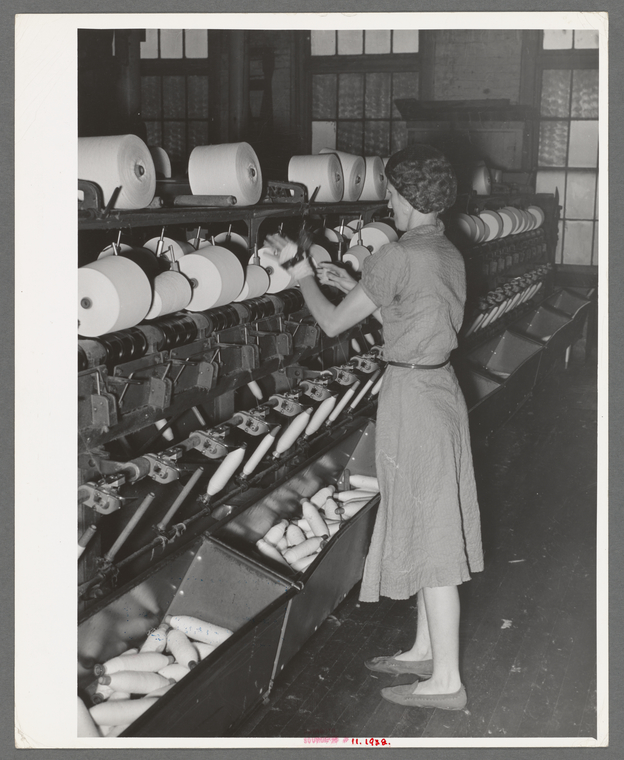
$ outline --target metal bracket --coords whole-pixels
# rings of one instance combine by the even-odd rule
[[[220,364],[223,374],[227,375],[244,371],[251,371],[257,368],[259,365],[260,352],[258,346],[251,344],[237,345],[233,344],[218,343],[220,358]]]
[[[148,474],[150,478],[162,484],[173,482],[179,479],[180,473],[174,462],[168,458],[161,455],[147,453],[142,456],[149,462],[150,469]]]
[[[190,437],[197,441],[192,447],[208,458],[217,459],[225,457],[228,453],[228,448],[223,442],[224,435],[213,430],[209,431],[197,430],[192,433]]]
[[[248,329],[248,335],[257,338],[257,343],[262,361],[267,361],[276,357],[286,357],[292,355],[293,351],[293,339],[291,333],[281,332],[276,332]]]
[[[120,509],[122,505],[122,499],[117,492],[115,486],[107,484],[86,483],[78,487],[78,498],[80,503],[102,514],[109,514]]]
[[[265,421],[263,412],[253,412],[241,411],[236,412],[233,419],[240,418],[240,422],[236,423],[236,427],[251,435],[256,436],[264,435],[270,431],[270,427]]]
[[[312,381],[310,380],[302,380],[300,386],[304,395],[317,401],[322,401],[332,395],[330,390],[327,387],[326,383]]]
[[[105,431],[116,424],[118,420],[117,413],[117,400],[113,395],[107,392],[108,377],[105,368],[98,367],[92,370],[81,372],[78,377],[78,410],[79,430],[91,429],[93,428]]]
[[[283,325],[287,331],[292,334],[293,341],[295,350],[300,350],[308,348],[315,348],[319,341],[321,334],[321,330],[317,325],[294,321],[286,320]]]
[[[380,368],[379,363],[368,355],[356,355],[350,358],[350,362],[354,367],[357,370],[366,374],[371,374]]]
[[[291,417],[295,416],[303,411],[303,405],[299,402],[297,397],[280,394],[274,394],[268,400],[277,403],[274,407],[275,411],[286,416]]]
[[[88,210],[99,211],[104,208],[103,191],[99,185],[91,181],[78,179],[78,191],[83,193],[83,198],[78,200],[78,210],[83,211]]]
[[[330,367],[329,370],[332,376],[333,381],[344,386],[349,386],[356,382],[358,378],[352,371],[352,367],[348,365],[344,366],[338,366]]]

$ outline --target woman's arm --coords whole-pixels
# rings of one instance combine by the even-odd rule
[[[307,306],[322,330],[330,337],[335,337],[377,311],[378,307],[366,294],[360,285],[356,285],[354,279],[348,276],[347,288],[353,287],[343,300],[336,306],[327,299],[320,289],[309,261],[305,260],[294,265],[291,271],[298,281]],[[285,264],[296,252],[296,246],[290,241],[278,234],[267,236],[266,243],[272,247],[279,255],[281,264]]]
[[[367,295],[359,284],[354,287],[338,305],[332,304],[321,291],[314,277],[309,275],[300,279],[300,288],[311,313],[323,331],[330,337],[335,337],[377,311],[378,307]]]
[[[320,283],[333,286],[345,293],[351,292],[358,284],[356,280],[342,267],[332,263],[327,262],[323,262],[317,265],[317,275]],[[372,314],[380,323],[384,323],[379,308]]]

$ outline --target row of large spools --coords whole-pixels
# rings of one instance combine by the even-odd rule
[[[97,260],[78,269],[78,334],[84,337],[96,337],[183,310],[198,312],[282,291],[296,285],[289,270],[280,266],[277,253],[270,247],[262,247],[250,256],[248,239],[234,232],[224,232],[209,240],[198,238],[193,242],[177,240],[164,236],[151,238],[141,248],[117,243],[104,248]],[[397,240],[397,233],[390,225],[380,222],[363,225],[360,220],[324,230],[326,240],[341,245],[343,262],[357,272],[365,259],[386,243]],[[309,252],[314,264],[332,261],[329,252],[322,245],[312,244]]]
[[[171,171],[170,161],[162,148],[150,148],[135,134],[118,136],[103,136],[78,138],[78,178],[98,184],[102,190],[104,203],[108,205],[117,190],[118,195],[112,206],[118,209],[136,209],[148,207],[155,197],[157,170],[164,177]],[[317,155],[294,156],[289,161],[288,180],[306,185],[309,198],[317,202],[364,201],[383,200],[386,196],[386,182],[383,159],[379,156],[365,157],[325,148]],[[188,181],[193,195],[235,197],[237,206],[244,207],[257,204],[262,196],[263,183],[260,163],[252,146],[245,142],[224,144],[195,146],[188,160]]]
[[[456,227],[474,244],[478,244],[537,229],[543,224],[545,217],[543,210],[537,206],[529,206],[526,210],[512,206],[507,206],[496,210],[484,210],[477,214],[458,214],[455,220]]]

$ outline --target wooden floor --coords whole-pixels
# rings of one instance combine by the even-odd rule
[[[595,448],[597,415],[595,362],[584,362],[584,353],[575,350],[569,369],[556,371],[535,392],[534,396],[485,447],[478,446],[475,452],[486,558],[485,570],[461,587],[462,613],[461,642],[461,668],[469,699],[467,710],[455,712],[401,707],[382,700],[379,691],[383,686],[412,682],[414,677],[369,673],[362,661],[378,654],[391,654],[412,645],[415,622],[415,600],[358,603],[357,586],[286,667],[276,682],[269,703],[255,711],[236,734],[245,737],[596,737],[596,637],[595,633],[596,483]]]

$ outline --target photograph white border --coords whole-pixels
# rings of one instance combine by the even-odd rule
[[[363,29],[373,28],[462,29],[596,29],[600,36],[599,292],[599,342],[598,571],[598,738],[420,739],[392,738],[392,747],[545,747],[606,746],[608,731],[608,585],[607,506],[608,452],[607,429],[608,264],[607,13],[552,12],[416,13],[385,12],[336,14],[303,13],[169,14],[23,14],[16,17],[15,140],[16,212],[15,235],[16,326],[16,466],[15,705],[16,746],[26,748],[234,748],[304,747],[303,739],[77,739],[75,706],[76,676],[76,572],[75,549],[76,376],[75,307],[77,244],[76,216],[77,30],[82,28]],[[33,199],[38,199],[35,228],[32,213]]]

